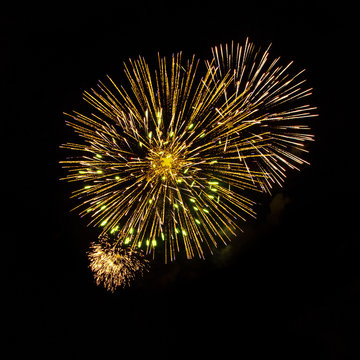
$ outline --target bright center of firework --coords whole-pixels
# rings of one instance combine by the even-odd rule
[[[172,156],[173,155],[170,154],[166,155],[167,156],[161,158],[161,166],[164,168],[168,168],[170,169],[172,165],[173,159],[172,160]]]
[[[178,156],[168,150],[161,150],[163,149],[153,152],[149,158],[150,162],[150,172],[151,176],[155,176],[159,177],[163,180],[167,179],[168,177],[173,178],[177,175],[182,165],[182,163]]]

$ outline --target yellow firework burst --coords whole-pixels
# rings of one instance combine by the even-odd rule
[[[143,251],[136,249],[131,249],[124,247],[120,247],[121,243],[110,241],[108,235],[100,238],[99,243],[92,243],[88,255],[90,262],[90,267],[94,275],[97,285],[101,284],[108,290],[113,292],[118,287],[122,287],[129,286],[134,279],[136,275],[142,276],[144,271],[147,271],[149,267],[149,261],[144,256]]]
[[[312,138],[303,120],[313,115],[314,108],[302,103],[302,99],[310,96],[311,90],[302,90],[303,80],[298,81],[300,74],[289,76],[289,66],[278,66],[278,59],[269,62],[268,50],[262,53],[255,51],[253,45],[247,42],[244,46],[221,46],[213,49],[213,61],[207,61],[203,76],[198,75],[199,62],[193,58],[183,63],[180,53],[172,56],[170,61],[158,56],[158,68],[153,72],[143,57],[124,65],[129,86],[119,86],[108,76],[107,84],[99,81],[98,88],[84,93],[84,100],[94,108],[94,113],[86,115],[74,111],[67,122],[84,140],[80,143],[69,143],[63,146],[76,152],[77,156],[62,162],[69,171],[66,180],[82,182],[83,186],[74,192],[74,196],[81,199],[82,215],[90,216],[92,225],[102,227],[101,234],[116,234],[118,243],[129,249],[143,249],[154,256],[156,249],[161,249],[166,261],[175,259],[177,253],[184,252],[187,258],[204,257],[207,249],[211,252],[219,244],[227,244],[238,231],[241,220],[254,215],[252,195],[255,191],[269,191],[275,182],[281,183],[285,176],[285,169],[303,163],[300,153],[304,151],[304,143]]]
[[[307,151],[304,146],[305,142],[314,140],[309,128],[303,121],[317,115],[313,111],[317,110],[303,101],[312,94],[312,89],[303,87],[305,79],[300,78],[304,71],[294,73],[290,72],[293,61],[284,66],[280,64],[280,58],[271,59],[269,53],[270,46],[264,51],[259,50],[247,39],[244,45],[231,43],[212,48],[213,61],[207,63],[208,68],[212,67],[215,62],[217,70],[214,76],[218,79],[231,75],[232,80],[230,85],[224,89],[224,102],[231,98],[237,99],[234,111],[243,113],[245,117],[241,117],[235,122],[231,122],[231,128],[226,139],[236,145],[239,139],[243,138],[260,137],[262,141],[261,146],[250,146],[245,152],[259,155],[257,161],[253,161],[251,170],[255,169],[268,175],[263,185],[269,190],[275,181],[280,185],[284,181],[286,168],[299,169],[298,166],[304,163],[302,154]],[[244,123],[250,122],[251,126],[243,128]]]

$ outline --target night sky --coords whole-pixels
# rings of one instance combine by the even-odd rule
[[[11,204],[8,215],[15,221],[11,227],[4,224],[4,241],[12,246],[6,256],[6,277],[11,282],[11,305],[3,314],[11,313],[6,339],[13,353],[9,359],[27,358],[46,359],[106,359],[109,355],[121,359],[262,359],[272,357],[279,359],[358,359],[360,285],[358,267],[360,251],[358,231],[359,190],[358,181],[358,138],[359,130],[358,101],[352,100],[359,65],[355,37],[354,9],[341,2],[274,1],[265,6],[257,2],[244,6],[241,1],[195,2],[134,2],[129,6],[119,1],[116,7],[97,2],[82,7],[60,4],[14,9],[1,15],[3,61],[2,72],[11,100],[2,106],[11,113],[5,123],[6,156],[15,170],[7,179],[12,187],[2,189]],[[181,259],[170,265],[155,263],[153,270],[130,288],[109,293],[94,284],[86,254],[89,243],[97,238],[98,230],[87,226],[87,220],[70,211],[77,203],[68,198],[75,185],[58,180],[66,174],[59,164],[68,153],[58,148],[72,136],[70,129],[65,126],[63,113],[83,108],[81,94],[109,74],[115,79],[122,79],[122,61],[142,55],[154,64],[158,50],[165,57],[182,50],[186,59],[194,54],[203,59],[210,57],[210,47],[233,40],[242,43],[247,36],[257,45],[265,47],[272,42],[272,56],[281,56],[284,62],[294,60],[296,70],[305,68],[309,86],[315,88],[311,103],[318,107],[319,116],[311,124],[317,141],[310,145],[309,166],[304,166],[301,172],[290,172],[283,188],[274,188],[273,196],[259,197],[258,218],[243,225],[245,232],[227,248],[219,250],[205,261],[186,261]]]

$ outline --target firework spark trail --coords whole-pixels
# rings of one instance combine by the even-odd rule
[[[85,140],[82,144],[69,143],[63,146],[74,151],[80,156],[62,162],[69,171],[66,180],[83,182],[83,188],[76,190],[73,195],[81,199],[82,215],[91,216],[91,224],[102,227],[102,234],[116,235],[116,242],[129,249],[144,249],[147,254],[155,255],[155,249],[159,248],[165,257],[165,261],[174,260],[177,253],[184,251],[187,258],[204,257],[207,252],[222,243],[227,244],[237,232],[240,221],[255,215],[250,197],[257,191],[269,191],[275,182],[281,184],[285,177],[286,166],[293,168],[304,162],[297,153],[305,151],[304,143],[313,139],[302,120],[312,116],[314,108],[307,105],[296,105],[299,100],[310,95],[311,90],[301,90],[303,82],[288,73],[289,66],[277,66],[279,59],[269,62],[268,49],[263,54],[255,52],[253,44],[246,42],[244,47],[232,44],[213,48],[213,60],[206,62],[206,72],[201,78],[198,74],[199,61],[194,58],[183,63],[181,53],[173,55],[170,61],[158,56],[158,68],[153,73],[143,57],[124,65],[129,87],[119,86],[108,76],[108,86],[100,81],[97,89],[84,92],[84,98],[96,111],[89,116],[74,112],[66,122]]]

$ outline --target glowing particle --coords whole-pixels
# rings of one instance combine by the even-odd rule
[[[114,228],[115,231],[118,231],[119,229],[119,225],[116,225]]]

